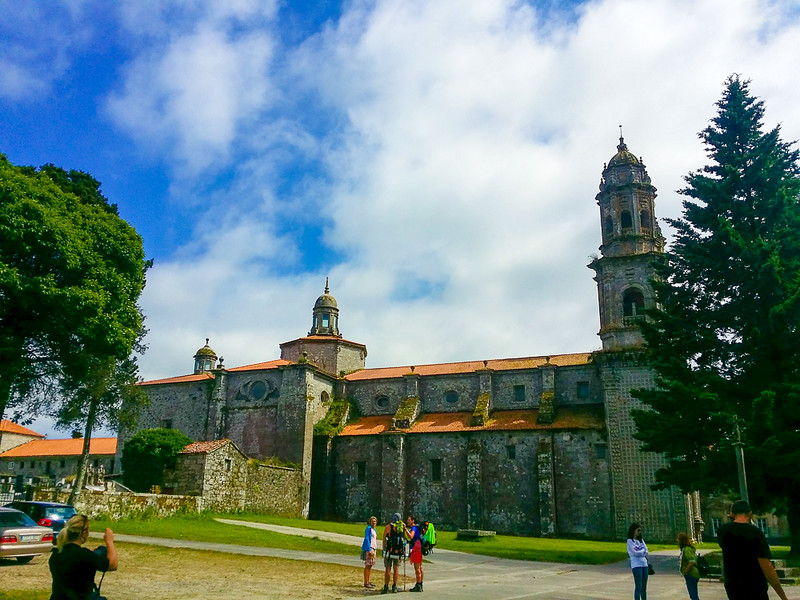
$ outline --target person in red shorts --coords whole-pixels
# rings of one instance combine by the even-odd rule
[[[416,585],[408,591],[412,592],[423,592],[423,578],[424,574],[422,564],[422,534],[415,517],[410,515],[407,519],[406,535],[409,540],[410,550],[409,561],[413,566],[415,571]]]

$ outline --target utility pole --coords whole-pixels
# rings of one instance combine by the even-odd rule
[[[735,449],[740,495],[740,499],[749,503],[749,499],[744,458],[744,443],[742,442],[738,419],[738,416],[734,416],[734,423],[736,440],[733,444]]]

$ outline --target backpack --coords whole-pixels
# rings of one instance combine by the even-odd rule
[[[701,555],[697,555],[696,560],[696,565],[701,577],[709,576],[710,572],[710,566],[706,558]]]
[[[405,543],[404,526],[401,520],[391,524],[391,529],[387,541],[386,548],[384,554],[389,557],[398,559],[404,557],[405,547]]]
[[[424,533],[421,539],[421,551],[423,555],[428,555],[436,544],[436,537],[435,528],[433,524],[429,522],[424,522],[423,527]]]

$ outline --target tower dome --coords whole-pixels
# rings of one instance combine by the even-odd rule
[[[194,357],[195,362],[194,365],[194,374],[210,371],[214,368],[216,362],[217,356],[215,352],[208,344],[210,338],[206,338],[206,344],[197,351]]]
[[[326,282],[324,292],[316,301],[313,310],[312,328],[309,332],[309,335],[318,336],[325,336],[342,337],[338,329],[338,317],[339,309],[335,298],[330,293],[328,279],[326,276]]]

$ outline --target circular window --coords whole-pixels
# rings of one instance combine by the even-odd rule
[[[256,381],[252,383],[250,390],[250,397],[255,401],[261,401],[266,397],[267,393],[267,384],[263,381]]]
[[[458,402],[459,398],[458,393],[454,392],[455,391],[451,391],[446,393],[445,398],[446,402],[452,404],[454,404]]]
[[[388,397],[386,396],[381,396],[376,399],[375,403],[377,407],[383,409],[388,408],[390,401]]]

